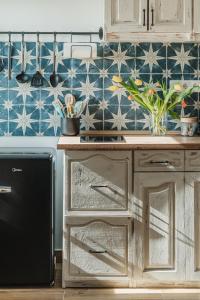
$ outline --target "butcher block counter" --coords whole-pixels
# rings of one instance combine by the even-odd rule
[[[60,137],[57,147],[58,149],[67,150],[135,150],[142,149],[140,150],[163,149],[183,149],[181,150],[188,149],[200,149],[200,136],[190,137],[185,137],[178,135],[155,136],[145,135],[123,135],[125,141],[119,142],[80,142],[80,137],[76,136],[70,137],[71,136]]]

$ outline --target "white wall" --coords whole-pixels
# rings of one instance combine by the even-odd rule
[[[104,9],[103,4],[104,0],[0,0],[0,8],[1,12],[0,23],[0,31],[67,31],[71,30],[76,31],[96,31],[99,27],[103,25],[103,11]]]

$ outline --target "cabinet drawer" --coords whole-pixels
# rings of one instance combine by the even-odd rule
[[[81,152],[71,153],[67,153],[67,168],[66,181],[67,179],[66,206],[67,210],[76,210],[81,211],[100,210],[104,211],[109,210],[128,210],[129,189],[131,184],[131,152],[99,151],[91,152]]]
[[[185,170],[188,171],[200,171],[200,150],[186,150],[185,153]]]
[[[112,278],[126,277],[126,282],[128,279],[128,243],[130,227],[130,221],[126,219],[122,221],[116,219],[114,220],[98,219],[86,220],[76,222],[78,220],[70,221],[65,225],[64,240],[64,264],[63,269],[64,281],[79,282],[89,280],[103,280],[104,277],[108,282]]]
[[[134,161],[134,165],[135,171],[183,171],[184,169],[184,151],[177,151],[153,150],[151,150],[146,151],[135,151]]]

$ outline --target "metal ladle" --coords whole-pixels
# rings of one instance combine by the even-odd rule
[[[39,38],[39,32],[37,35],[36,55],[37,61],[37,67],[36,72],[31,81],[31,86],[36,87],[40,87],[44,85],[44,79],[41,73],[40,68],[40,53],[41,55],[40,50],[41,50]]]
[[[22,33],[22,42],[21,46],[22,56],[21,73],[16,76],[16,79],[18,82],[23,84],[24,83],[28,83],[26,82],[30,81],[30,77],[29,75],[25,73],[24,57],[24,51],[25,47],[24,42],[24,33]]]
[[[54,46],[53,61],[53,72],[50,77],[50,82],[52,86],[52,87],[56,87],[61,81],[62,83],[62,79],[60,75],[56,73],[56,44],[57,46],[56,39],[56,33],[54,33]]]

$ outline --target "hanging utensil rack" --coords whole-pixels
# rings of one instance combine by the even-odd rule
[[[24,36],[25,35],[37,35],[37,37],[40,35],[53,35],[55,40],[56,35],[66,35],[70,36],[70,43],[73,43],[73,36],[88,36],[89,38],[89,43],[92,43],[92,36],[94,35],[98,35],[99,39],[102,40],[104,35],[103,28],[101,27],[100,26],[99,31],[95,32],[75,32],[71,31],[67,32],[57,31],[59,32],[41,31],[0,31],[0,35],[8,35],[9,39],[9,45],[8,64],[8,77],[10,81],[11,79],[11,71],[12,73],[11,66],[11,45],[12,47],[11,40],[11,36],[14,35],[21,35],[23,38]],[[71,56],[72,54],[72,49],[73,45],[71,45]],[[92,52],[92,48],[90,44],[89,46],[91,49],[91,54]],[[86,43],[84,42],[77,42],[79,43]],[[83,44],[82,45],[79,46],[83,46]]]
[[[102,26],[101,28],[100,26],[99,31],[95,32],[76,32],[71,31],[67,32],[61,31],[56,32],[42,31],[36,31],[38,32],[32,31],[0,31],[0,35],[23,35],[21,34],[28,35],[38,35],[36,34],[45,35],[55,35],[53,34],[60,35],[70,35],[71,37],[74,36],[86,36],[90,37],[90,41],[93,35],[98,35],[100,40],[104,39],[103,38],[103,34],[104,34]]]

